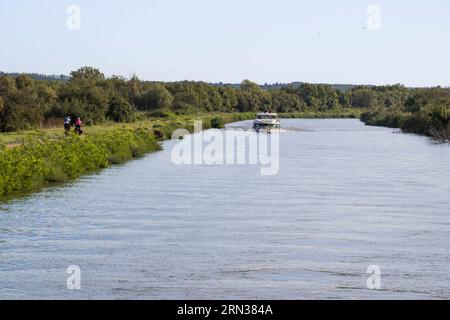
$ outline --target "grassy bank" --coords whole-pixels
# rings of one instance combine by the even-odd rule
[[[79,177],[113,165],[123,163],[129,160],[160,149],[159,141],[170,138],[173,131],[180,128],[184,128],[192,132],[194,119],[203,121],[203,128],[221,128],[227,123],[254,118],[254,113],[241,113],[239,114],[217,114],[205,115],[197,117],[168,115],[164,118],[155,118],[127,124],[109,124],[87,127],[85,130],[86,134],[81,137],[75,135],[65,136],[60,129],[37,130],[4,134],[0,134],[0,141],[2,145],[0,153],[0,196],[19,194],[37,190],[56,183],[61,183],[73,180]]]
[[[142,120],[129,123],[120,123],[108,122],[104,124],[86,127],[85,136],[101,134],[118,129],[132,129],[145,128],[151,130],[155,135],[161,139],[166,139],[170,137],[173,130],[180,128],[185,128],[189,130],[193,130],[193,124],[194,120],[199,120],[203,121],[203,128],[207,129],[213,127],[218,128],[222,127],[227,123],[250,119],[254,118],[255,113],[229,113],[225,114],[221,113],[209,114],[205,114],[197,116],[183,116],[167,113],[162,116],[156,117],[152,117]],[[65,137],[63,129],[59,127],[50,129],[30,130],[15,132],[0,133],[0,149],[16,147],[18,145],[51,141],[55,141]]]
[[[0,195],[8,195],[36,190],[54,183],[60,183],[75,179],[80,176],[112,165],[121,163],[149,152],[158,150],[160,146],[154,136],[149,130],[141,129],[117,129],[108,132],[81,137],[73,135],[54,141],[44,141],[37,143],[28,143],[0,152]]]

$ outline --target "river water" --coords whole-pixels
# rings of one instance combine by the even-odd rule
[[[164,142],[164,150],[81,179],[73,183],[0,204],[0,298],[36,299],[301,299],[450,299],[450,146],[436,144],[424,137],[401,134],[390,129],[365,126],[357,120],[283,120],[285,129],[280,135],[280,169],[276,176],[261,176],[259,167],[254,165],[176,166],[171,160],[171,149],[175,142]],[[68,266],[79,266],[81,273],[81,290],[67,290]],[[368,266],[376,266],[380,269],[381,290],[368,290]],[[241,127],[250,126],[248,121],[230,126]]]

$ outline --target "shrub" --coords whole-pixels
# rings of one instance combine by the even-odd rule
[[[113,97],[109,102],[106,116],[111,120],[117,122],[129,122],[133,120],[134,116],[134,112],[132,106],[124,99],[120,97]]]
[[[210,123],[211,127],[212,128],[219,129],[224,128],[225,124],[225,120],[221,117],[216,117],[212,118]]]
[[[423,134],[426,135],[430,127],[430,122],[425,118],[418,114],[415,114],[410,116],[405,120],[401,126],[402,131],[409,133]]]
[[[409,114],[399,111],[395,111],[389,112],[382,110],[378,110],[376,111],[372,111],[366,112],[361,115],[361,120],[368,125],[379,126],[384,126],[392,128],[397,128],[401,127],[408,118]]]

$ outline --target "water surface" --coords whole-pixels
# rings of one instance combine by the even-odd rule
[[[175,166],[169,159],[173,142],[166,142],[162,151],[124,165],[111,168],[63,187],[52,188],[30,196],[0,204],[0,299],[47,299],[263,299],[392,298],[397,299],[450,298],[449,246],[450,242],[450,146],[433,143],[425,137],[397,133],[390,129],[365,126],[357,120],[283,120],[283,126],[289,129],[280,134],[280,173],[275,176],[261,176],[259,166]],[[81,290],[71,291],[66,288],[67,268],[77,264],[82,270]],[[382,270],[380,291],[368,290],[366,269],[371,265],[378,265]],[[249,126],[249,121],[232,125],[236,127]]]

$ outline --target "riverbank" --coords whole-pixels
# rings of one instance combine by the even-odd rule
[[[151,130],[161,139],[166,139],[170,137],[172,131],[179,128],[185,128],[189,130],[193,130],[193,122],[198,119],[204,122],[203,127],[207,129],[213,127],[221,127],[227,123],[250,119],[254,118],[254,113],[223,113],[205,114],[197,116],[189,116],[170,114],[170,113],[160,117],[151,117],[143,120],[126,123],[121,123],[109,122],[101,125],[87,126],[83,136],[88,136],[101,134],[119,129],[133,129],[145,128]],[[60,140],[65,137],[64,132],[59,126],[58,128],[29,130],[24,131],[0,133],[0,150],[5,149],[10,149],[24,144],[37,143]]]
[[[149,152],[159,150],[160,146],[154,136],[149,130],[141,129],[134,130],[124,128],[114,130],[100,134],[94,134],[84,137],[73,135],[56,140],[45,141],[36,143],[26,143],[11,149],[4,150],[0,156],[0,195],[9,195],[37,190],[54,183],[61,183],[69,181],[84,175],[107,167],[113,164],[119,164]]]
[[[65,136],[61,129],[55,129],[39,130],[0,134],[0,142],[2,146],[0,153],[0,196],[10,196],[37,191],[45,187],[70,181],[85,175],[108,167],[115,164],[120,164],[132,159],[140,157],[147,153],[157,151],[161,149],[159,141],[169,139],[173,131],[180,128],[184,128],[192,132],[194,120],[203,120],[203,128],[221,128],[227,123],[243,120],[251,119],[254,115],[250,113],[241,113],[237,114],[213,114],[196,117],[192,116],[169,116],[165,118],[155,118],[142,121],[124,124],[109,124],[86,127],[84,136],[73,135]]]
[[[375,110],[363,113],[360,118],[366,125],[387,127],[392,128],[398,128],[407,133],[411,133],[428,136],[440,142],[450,142],[450,127],[449,123],[450,117],[450,111],[445,108],[433,108],[433,109],[412,113],[413,112],[379,110]]]

